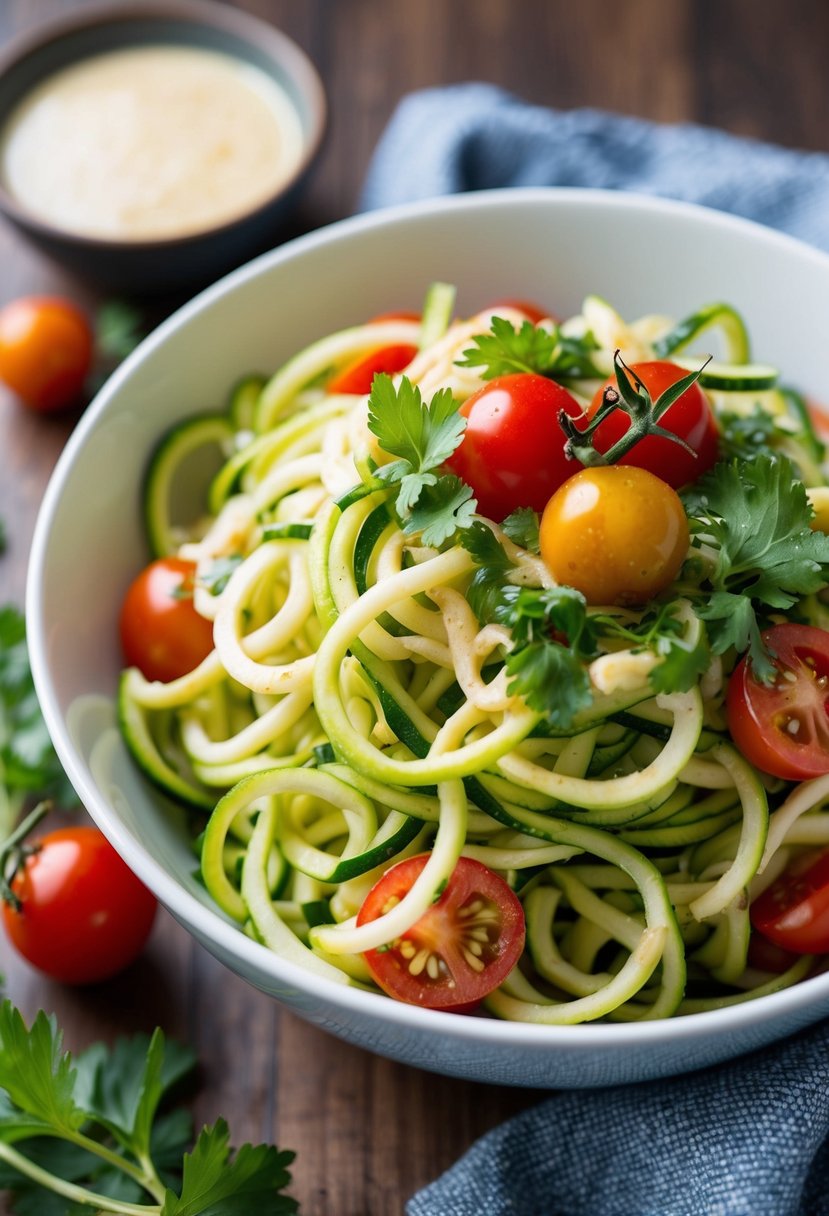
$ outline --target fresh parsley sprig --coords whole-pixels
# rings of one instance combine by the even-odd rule
[[[825,585],[829,576],[829,537],[810,528],[812,512],[805,489],[788,458],[763,454],[750,461],[735,460],[718,464],[683,495],[694,544],[700,551],[704,562],[697,614],[705,621],[712,649],[718,655],[733,647],[740,653],[748,651],[754,675],[763,682],[772,682],[776,676],[773,662],[762,641],[761,632],[771,613],[790,610],[800,596],[812,594]]]
[[[453,474],[436,472],[450,457],[462,440],[466,422],[450,390],[440,390],[427,405],[422,399],[419,388],[403,376],[397,388],[391,377],[382,373],[375,376],[368,402],[368,426],[385,452],[399,459],[377,468],[374,474],[379,480],[398,487],[396,507],[404,531],[409,534],[422,533],[423,544],[439,547],[459,529],[471,525],[476,506],[471,488]]]
[[[595,367],[591,356],[599,347],[591,333],[576,337],[563,334],[557,325],[550,329],[533,325],[530,321],[526,321],[517,329],[505,318],[494,316],[491,321],[490,333],[472,337],[472,346],[466,349],[456,361],[457,365],[477,370],[483,379],[488,380],[502,375],[518,373],[533,373],[557,380],[584,378],[603,378],[602,372]]]
[[[593,697],[586,661],[596,656],[596,635],[588,614],[584,596],[575,589],[566,586],[538,589],[508,585],[502,589],[500,600],[494,610],[495,620],[509,628],[512,634],[514,645],[506,660],[506,669],[511,678],[507,688],[510,693],[521,695],[531,708],[544,715],[551,725],[559,729],[568,729],[579,712],[589,707]]]
[[[234,1155],[224,1120],[202,1130],[190,1152],[185,1151],[192,1140],[192,1124],[185,1111],[161,1109],[168,1092],[194,1068],[195,1058],[189,1049],[165,1042],[162,1032],[118,1041],[111,1050],[99,1042],[75,1058],[63,1051],[61,1034],[54,1019],[40,1012],[29,1029],[15,1006],[6,1000],[0,1008],[0,1187],[11,1191],[13,1210],[20,1216],[78,1216],[86,1210],[130,1216],[285,1216],[298,1210],[296,1202],[284,1194],[293,1155],[266,1145],[243,1145]]]

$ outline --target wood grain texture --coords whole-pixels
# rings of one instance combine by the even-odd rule
[[[331,123],[325,150],[290,230],[300,231],[348,214],[354,208],[372,149],[399,98],[413,89],[473,79],[490,81],[541,105],[563,108],[594,106],[664,121],[698,121],[795,146],[826,150],[828,8],[822,0],[799,0],[796,7],[746,0],[629,0],[623,5],[594,0],[330,0],[246,0],[242,7],[279,25],[308,51],[323,75],[330,99]],[[305,1216],[400,1216],[406,1197],[452,1163],[477,1136],[542,1095],[459,1082],[409,1069],[334,1040],[289,1014],[222,968],[161,912],[146,955],[128,973],[108,985],[76,991],[46,982],[16,960],[0,941],[0,962],[8,993],[29,1017],[41,1006],[58,1014],[72,1048],[157,1024],[196,1047],[203,1064],[193,1110],[201,1122],[227,1116],[236,1139],[274,1140],[297,1151],[294,1190]],[[0,563],[0,601],[22,601],[27,555],[34,519],[48,476],[74,420],[46,420],[27,413],[0,390],[0,517],[6,522],[11,547]],[[40,257],[6,227],[0,227],[0,303],[24,293],[62,291],[94,307],[96,294]],[[0,0],[0,44],[53,15],[80,7],[76,0]]]

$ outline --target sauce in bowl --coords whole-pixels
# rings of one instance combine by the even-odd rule
[[[218,226],[257,208],[289,181],[303,155],[303,133],[298,113],[284,89],[268,73],[232,55],[194,46],[148,45],[96,55],[49,76],[21,100],[0,133],[0,181],[7,192],[31,214],[65,230],[103,239],[142,241],[188,236]]]

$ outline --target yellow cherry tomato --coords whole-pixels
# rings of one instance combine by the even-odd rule
[[[633,466],[602,466],[582,470],[565,482],[548,501],[540,526],[541,555],[557,582],[578,588],[591,605],[640,605],[664,591],[677,576],[688,550],[689,534],[685,512],[675,490],[650,472]]]

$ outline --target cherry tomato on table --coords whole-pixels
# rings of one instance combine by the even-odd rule
[[[750,916],[755,930],[777,946],[794,954],[813,953],[829,953],[829,850],[817,855],[813,853],[802,856],[771,883],[751,905]]]
[[[0,379],[21,398],[25,405],[39,412],[53,412],[72,406],[78,401],[91,366],[93,351],[93,335],[88,320],[74,304],[56,297],[24,297],[8,304],[0,310]]]
[[[628,605],[643,604],[666,589],[677,575],[688,551],[689,535],[686,515],[676,492],[662,480],[643,469],[633,467],[607,466],[585,469],[573,476],[555,493],[545,509],[540,526],[541,556],[557,581],[580,590],[590,605]]]
[[[442,894],[407,932],[384,949],[366,951],[365,959],[376,981],[387,994],[399,1000],[427,1008],[466,1012],[504,981],[522,954],[525,936],[524,914],[520,901],[501,878],[479,862],[461,856]],[[357,916],[357,925],[376,920],[405,896],[423,870],[429,857],[423,853],[393,865],[371,890]]]
[[[762,634],[764,644],[773,656],[777,674],[773,684],[765,684],[754,678],[749,658],[743,658],[733,672],[729,682],[726,704],[729,729],[740,752],[757,768],[786,780],[799,781],[829,773],[829,632],[811,626],[786,623],[773,626]]]
[[[109,978],[130,964],[138,956],[149,934],[156,911],[156,901],[97,829],[90,827],[74,827],[53,831],[38,842],[39,850],[29,855],[11,883],[12,892],[21,903],[18,911],[9,902],[3,905],[4,926],[13,945],[28,962],[54,979],[71,984],[90,984]]]
[[[137,667],[147,679],[168,682],[189,673],[213,650],[213,623],[199,615],[194,608],[192,599],[195,570],[193,563],[171,557],[154,561],[141,572],[129,587],[122,606],[120,618],[120,632],[123,652],[128,665]]]
[[[539,375],[519,373],[494,378],[464,402],[459,412],[468,420],[463,439],[447,463],[450,469],[473,488],[480,513],[496,521],[502,520],[517,508],[528,507],[540,513],[554,491],[581,466],[578,461],[567,459],[564,452],[565,436],[557,420],[562,411],[576,419],[584,414],[577,401],[559,384]]]
[[[646,469],[676,489],[695,480],[710,469],[718,460],[718,432],[712,412],[704,393],[695,382],[668,408],[659,421],[659,425],[682,438],[693,451],[689,452],[677,443],[662,436],[650,435],[642,439],[615,463]],[[670,387],[688,373],[676,365],[666,361],[652,361],[633,364],[631,370],[641,380],[654,402]],[[621,407],[610,414],[593,435],[595,448],[604,455],[627,433],[631,419]],[[592,418],[602,404],[605,387],[617,388],[617,381],[614,375],[595,395],[589,411]]]

